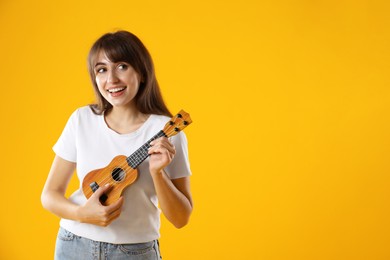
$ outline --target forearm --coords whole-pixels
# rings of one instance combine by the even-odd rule
[[[44,190],[41,197],[42,205],[49,211],[62,218],[69,219],[81,222],[102,226],[106,226],[119,217],[123,203],[123,199],[122,197],[115,202],[108,206],[105,206],[101,204],[99,199],[102,194],[110,188],[108,185],[99,188],[87,201],[84,205],[76,205],[64,197],[62,192],[54,190]]]
[[[69,219],[74,220],[79,220],[78,213],[79,206],[73,203],[63,196],[60,192],[54,191],[44,191],[41,196],[41,201],[44,208],[61,218]]]
[[[152,176],[154,183],[160,206],[162,211],[166,217],[175,227],[180,228],[186,225],[188,222],[193,208],[191,199],[184,195],[180,190],[176,188],[172,181],[167,175],[164,171],[158,173],[152,174]]]

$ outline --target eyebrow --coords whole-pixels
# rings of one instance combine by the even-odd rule
[[[102,62],[99,62],[95,64],[95,68],[96,67],[100,65],[106,65],[106,64]]]

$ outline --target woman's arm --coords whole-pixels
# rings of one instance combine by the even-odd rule
[[[173,225],[178,228],[184,227],[188,223],[193,207],[192,198],[190,188],[190,178],[188,177],[180,178],[171,180],[163,170],[172,160],[175,153],[175,147],[171,144],[167,138],[159,138],[151,143],[152,146],[149,151],[150,157],[150,171],[152,176],[162,212]]]
[[[123,198],[121,198],[116,202],[108,206],[104,206],[100,203],[99,199],[102,194],[110,188],[109,186],[99,188],[84,205],[77,205],[68,200],[64,195],[72,175],[76,167],[75,163],[65,160],[58,156],[55,156],[54,160],[41,195],[41,200],[43,207],[61,218],[70,219],[78,221],[102,226],[106,226],[109,224],[120,215],[121,209],[123,202]]]
[[[180,228],[185,226],[189,221],[190,216],[193,208],[191,195],[190,190],[190,181],[189,177],[180,178],[171,180],[163,170],[162,172],[158,173],[152,175],[157,194],[162,211],[166,217],[176,228]]]

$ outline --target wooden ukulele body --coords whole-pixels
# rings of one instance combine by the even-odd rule
[[[130,167],[126,159],[127,157],[123,155],[120,155],[115,157],[106,167],[94,170],[88,173],[84,178],[82,186],[83,192],[88,200],[97,188],[105,185],[110,183],[111,189],[107,192],[100,199],[103,205],[109,205],[113,203],[119,199],[122,194],[124,189],[130,185],[137,179],[138,175],[138,170]]]

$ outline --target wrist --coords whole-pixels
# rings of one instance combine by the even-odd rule
[[[159,169],[155,170],[150,170],[151,175],[153,176],[161,174],[162,170],[157,170]]]
[[[161,168],[160,170],[151,170],[150,173],[152,177],[152,178],[161,177],[163,176],[164,172]]]
[[[75,211],[75,217],[78,222],[83,222],[82,206],[81,205],[77,207]]]

